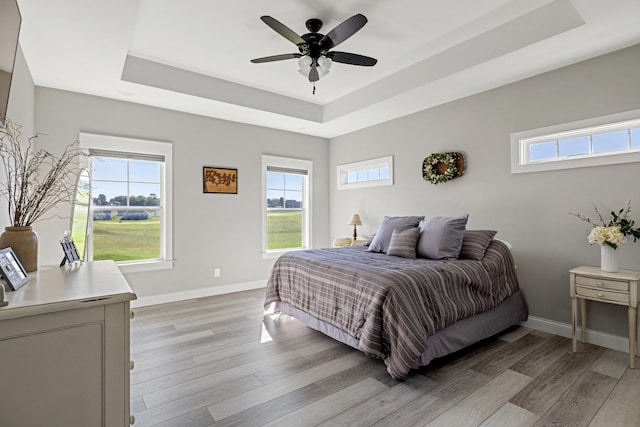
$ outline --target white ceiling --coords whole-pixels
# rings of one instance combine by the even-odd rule
[[[330,138],[615,50],[640,42],[640,0],[294,0],[267,1],[263,0],[18,0],[23,19],[20,43],[36,85],[72,91]],[[318,82],[313,96],[311,83],[298,73],[296,60],[257,64],[250,63],[251,58],[297,52],[297,48],[258,19],[263,15],[271,15],[300,35],[306,33],[305,20],[314,17],[324,20],[323,34],[356,13],[363,13],[370,22],[336,49],[378,58],[378,63],[373,68],[334,63],[330,73]]]

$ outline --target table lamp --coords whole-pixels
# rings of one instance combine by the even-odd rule
[[[361,220],[358,214],[353,214],[350,219],[348,223],[349,225],[353,225],[354,228],[353,233],[353,240],[356,241],[357,237],[357,226],[362,224]]]

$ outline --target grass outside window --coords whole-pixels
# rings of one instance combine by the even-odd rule
[[[303,214],[302,210],[269,210],[267,213],[267,246],[268,250],[288,249],[293,249],[302,248],[302,234]]]
[[[131,261],[155,259],[160,258],[160,217],[151,215],[145,220],[135,220],[121,221],[122,216],[116,216],[109,220],[93,221],[93,260]]]

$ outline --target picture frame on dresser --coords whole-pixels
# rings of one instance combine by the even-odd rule
[[[27,283],[28,283],[30,279],[15,253],[11,247],[0,249],[0,272],[5,282],[11,291],[16,291]]]
[[[71,265],[77,262],[81,262],[83,261],[80,257],[74,242],[73,240],[67,238],[60,241],[64,254],[64,256],[60,264],[61,268],[67,261]]]

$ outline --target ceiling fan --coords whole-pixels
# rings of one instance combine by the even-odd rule
[[[290,53],[252,59],[251,63],[260,63],[299,58],[300,71],[309,81],[314,83],[329,72],[332,62],[363,66],[374,66],[378,61],[374,58],[352,53],[330,50],[346,40],[363,27],[367,22],[367,18],[361,14],[356,14],[341,23],[325,35],[317,32],[322,28],[323,22],[319,19],[313,18],[306,21],[306,27],[310,32],[301,36],[274,18],[262,15],[261,20],[275,31],[298,47],[299,53]]]

